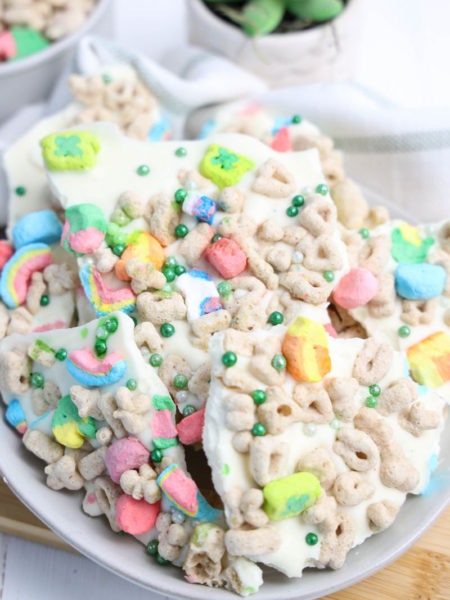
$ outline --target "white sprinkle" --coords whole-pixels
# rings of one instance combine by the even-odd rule
[[[314,193],[314,188],[311,186],[305,186],[302,191],[302,195],[305,197],[310,196]]]
[[[303,253],[299,251],[295,251],[293,254],[292,258],[292,262],[297,263],[302,263],[304,259],[304,257]]]
[[[303,426],[303,430],[304,434],[310,437],[314,436],[316,434],[317,430],[317,428],[315,424],[313,423],[308,423]]]
[[[330,421],[329,426],[332,428],[338,430],[340,429],[342,425],[340,420],[336,418],[334,418]]]
[[[179,391],[178,393],[177,391],[176,397],[178,401],[178,402],[182,403],[186,400],[188,396],[188,392],[186,391]]]
[[[172,509],[172,522],[176,523],[181,524],[185,521],[185,516],[183,513],[176,509]]]

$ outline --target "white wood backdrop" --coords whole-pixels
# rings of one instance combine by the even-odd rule
[[[371,1],[371,17],[365,26],[365,45],[360,54],[357,76],[357,82],[373,89],[394,102],[409,107],[450,107],[450,84],[448,76],[448,59],[450,55],[450,37],[447,32],[450,21],[450,2],[446,0],[412,0],[397,2],[390,0]],[[115,600],[124,596],[129,600],[162,600],[163,596],[147,592],[127,582],[80,556],[46,547],[2,534],[0,538],[0,600],[77,600],[95,597],[95,600]],[[176,40],[185,41],[185,13],[184,0],[117,0],[116,30],[119,39],[130,43],[155,57],[160,57]]]

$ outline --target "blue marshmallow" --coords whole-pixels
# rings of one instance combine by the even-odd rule
[[[50,244],[59,242],[62,234],[62,225],[54,211],[48,210],[41,211],[33,212],[26,215],[17,222],[12,231],[13,242],[16,250],[26,245],[33,243],[41,243]]]
[[[441,266],[427,263],[412,264],[402,263],[397,266],[395,273],[395,283],[397,294],[404,299],[413,300],[426,300],[437,297],[443,293],[447,277],[445,269]]]

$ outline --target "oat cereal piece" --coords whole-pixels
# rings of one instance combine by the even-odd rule
[[[162,342],[161,338],[154,325],[148,321],[144,321],[136,326],[134,330],[134,338],[136,343],[139,348],[146,346],[151,353],[160,353],[162,350]]]
[[[112,429],[108,426],[103,426],[98,429],[96,433],[96,439],[98,443],[102,446],[108,446],[112,439],[113,435]]]
[[[343,261],[340,252],[339,242],[329,237],[326,232],[315,237],[308,235],[303,238],[296,248],[304,255],[303,265],[306,269],[323,272],[327,270],[340,270],[343,266]]]
[[[72,402],[77,406],[79,417],[85,418],[89,416],[96,419],[101,420],[103,416],[102,412],[99,407],[100,393],[100,389],[90,389],[77,385],[70,388],[70,395]]]
[[[275,551],[281,543],[280,533],[275,529],[269,525],[268,526],[255,529],[232,529],[226,532],[225,537],[225,542],[227,550],[230,554],[235,556],[246,555],[256,556]]]
[[[288,290],[294,298],[316,305],[325,302],[330,295],[332,290],[332,285],[325,280],[322,274],[303,269],[299,271],[295,270],[289,271],[280,275],[279,281],[280,285]]]
[[[359,266],[369,270],[376,275],[381,273],[385,267],[390,255],[391,242],[386,235],[378,235],[369,237],[365,244],[362,247],[360,251],[358,260]]]
[[[142,294],[145,290],[152,289],[160,289],[166,285],[166,280],[163,273],[157,270],[152,263],[148,262],[144,263],[135,257],[127,261],[126,268],[125,268],[127,276],[131,278],[131,288],[135,294]]]
[[[181,242],[178,248],[178,253],[185,259],[186,263],[190,266],[197,264],[200,258],[210,243],[214,235],[214,229],[207,223],[200,223],[192,229],[189,232]]]
[[[370,207],[368,215],[366,221],[366,226],[372,229],[389,221],[390,216],[387,208],[379,205],[377,206]]]
[[[319,479],[321,486],[324,490],[328,490],[332,486],[336,476],[336,470],[331,453],[324,448],[319,447],[304,455],[301,458],[297,464],[296,469],[298,471],[306,471],[313,474]]]
[[[113,270],[115,265],[119,259],[112,251],[110,248],[99,248],[93,253],[94,263],[97,269],[101,273],[109,273]]]
[[[38,430],[28,429],[23,436],[22,440],[26,448],[36,456],[42,460],[49,464],[58,461],[63,456],[64,452],[63,446],[62,446],[53,440],[46,434]]]
[[[10,314],[10,319],[7,330],[7,336],[11,335],[15,333],[19,334],[24,335],[28,334],[32,326],[33,322],[33,317],[31,314],[24,306],[20,306],[12,311]]]
[[[301,420],[301,411],[297,404],[293,402],[282,388],[272,386],[266,389],[267,399],[257,410],[257,414],[259,421],[266,427],[269,434],[277,435],[283,432],[290,424]]]
[[[109,425],[116,438],[120,439],[126,435],[126,431],[120,420],[114,416],[114,414],[118,407],[116,401],[114,397],[110,392],[105,394],[101,394],[100,398],[98,401],[98,406],[104,418]]]
[[[285,229],[274,219],[268,219],[259,226],[257,235],[261,241],[270,242],[278,242],[282,240],[285,234]]]
[[[57,461],[46,466],[44,471],[47,476],[47,486],[54,490],[66,489],[71,490],[78,490],[82,488],[84,483],[84,478],[76,471],[76,463],[73,457],[65,455],[63,456]]]
[[[3,303],[0,303],[0,340],[1,340],[5,337],[10,317],[9,313],[6,307]]]
[[[61,264],[52,264],[46,267],[43,272],[44,279],[47,283],[50,295],[59,296],[70,290],[74,289],[76,287],[77,279],[76,275],[70,266],[66,262]]]
[[[316,525],[319,531],[325,534],[329,533],[335,528],[335,523],[337,504],[335,498],[332,496],[322,493],[317,500],[314,505],[304,511],[301,516],[306,524]]]
[[[292,250],[288,248],[283,244],[276,244],[270,248],[265,257],[266,261],[278,272],[287,271],[291,264],[292,254]]]
[[[179,212],[172,207],[172,199],[167,195],[162,193],[152,196],[146,206],[144,216],[149,226],[150,233],[165,247],[170,245],[175,239],[175,227],[179,224],[180,218]]]
[[[359,385],[356,379],[349,377],[337,377],[335,378],[327,378],[324,383],[330,399],[331,401],[333,410],[337,417],[346,422],[352,421],[359,409],[360,405],[357,397],[357,393],[359,389]]]
[[[417,386],[410,378],[402,378],[392,382],[385,388],[381,391],[377,408],[381,414],[386,415],[393,413],[399,413],[408,411],[411,405],[417,399]]]
[[[148,420],[147,414],[151,407],[151,401],[150,397],[144,394],[137,394],[133,395],[129,389],[125,387],[121,387],[117,391],[115,396],[118,408],[113,414],[115,419],[119,419],[127,432],[133,435],[137,435],[143,432],[147,426]]]
[[[333,445],[333,449],[344,461],[349,468],[358,471],[368,471],[377,465],[379,460],[379,453],[377,447],[369,436],[362,431],[355,430],[349,427],[344,427],[336,434],[336,440]]]
[[[130,495],[137,500],[144,498],[146,502],[152,504],[161,499],[161,492],[156,482],[157,473],[153,470],[151,466],[147,464],[142,464],[138,470],[128,470],[122,473],[120,477],[120,486],[125,493]]]
[[[220,193],[218,200],[219,207],[224,211],[230,213],[237,213],[241,212],[244,204],[245,198],[245,194],[243,190],[233,186],[222,189]]]
[[[39,340],[35,340],[29,347],[27,353],[30,358],[42,366],[46,367],[50,367],[54,364],[56,360],[55,355],[53,350],[44,343]]]
[[[54,410],[57,406],[58,402],[62,396],[59,387],[54,382],[46,381],[42,388],[34,389],[32,393],[32,404],[33,410],[38,417],[50,410]]]
[[[305,423],[328,423],[333,417],[333,410],[329,395],[320,383],[300,383],[295,386],[293,394],[293,399],[301,409],[300,420]]]
[[[107,449],[103,446],[83,457],[78,464],[78,468],[81,475],[85,480],[90,481],[103,474],[106,469],[105,462],[105,455]]]
[[[350,516],[344,513],[338,513],[335,518],[335,522],[333,530],[328,533],[323,540],[321,547],[319,560],[322,567],[328,567],[332,569],[338,569],[343,566],[346,556],[353,544],[355,533],[355,526],[353,521]]]
[[[346,178],[341,181],[339,181],[332,186],[330,192],[337,209],[337,216],[339,221],[348,229],[357,229],[364,226],[369,210],[368,205],[358,185],[351,179]]]
[[[288,447],[286,443],[278,440],[278,436],[266,435],[262,437],[252,438],[249,450],[250,452],[250,469],[252,476],[256,483],[262,487],[274,479],[282,477],[286,475],[286,471],[288,454]]]
[[[388,273],[383,273],[378,276],[378,288],[377,292],[367,306],[369,311],[369,314],[375,318],[389,317],[395,312],[395,293],[394,278],[392,274]]]
[[[183,564],[183,569],[187,576],[191,578],[198,583],[202,583],[214,587],[220,584],[221,562],[225,552],[225,534],[224,530],[217,526],[210,523],[200,523],[195,526],[189,545],[185,560]]]
[[[32,274],[31,278],[31,282],[29,287],[26,299],[26,306],[30,313],[33,315],[37,314],[40,309],[40,301],[43,294],[46,288],[46,284],[44,283],[43,274],[37,271]]]
[[[191,322],[192,331],[197,336],[202,338],[206,336],[208,337],[212,334],[227,328],[231,322],[231,314],[226,310],[218,310],[203,316]]]
[[[332,492],[338,503],[342,506],[355,506],[366,500],[372,496],[375,490],[375,485],[368,479],[360,473],[352,471],[348,471],[338,475],[334,483]]]
[[[158,531],[158,553],[166,560],[174,561],[178,559],[184,546],[189,542],[190,532],[185,526],[177,523],[172,523],[171,514],[162,512],[158,515],[155,526]]]
[[[418,437],[425,431],[438,428],[442,421],[442,417],[439,411],[428,409],[424,402],[419,400],[413,403],[407,412],[399,416],[399,424],[413,435]]]
[[[227,351],[232,351],[241,354],[245,356],[252,356],[254,349],[254,344],[250,335],[246,332],[237,331],[233,329],[229,329],[225,331],[224,338],[224,349]]]
[[[389,527],[393,522],[400,508],[401,507],[388,500],[383,500],[370,504],[367,508],[367,517],[371,530],[375,532],[379,532]]]
[[[314,237],[317,237],[326,234],[330,235],[337,226],[337,214],[335,205],[329,200],[318,195],[313,195],[308,201],[305,207],[300,214],[299,219],[300,224]]]
[[[395,488],[401,491],[410,492],[416,488],[420,479],[420,473],[407,458],[403,455],[401,447],[393,444],[385,448],[381,451],[380,479],[384,486]]]
[[[0,389],[4,391],[8,391],[14,394],[24,394],[29,388],[29,360],[25,352],[16,349],[0,352]]]
[[[164,323],[182,319],[186,316],[186,307],[182,296],[175,291],[170,298],[162,298],[157,294],[149,292],[140,293],[137,299],[137,308],[140,316],[143,321],[149,321],[155,325],[161,325]]]
[[[206,403],[209,394],[209,390],[211,375],[211,365],[209,360],[208,360],[198,368],[192,375],[188,382],[188,389],[190,392],[198,397],[202,404]]]
[[[246,394],[239,394],[235,393],[229,395],[224,399],[224,403],[227,409],[226,425],[233,431],[239,431],[250,430],[253,426],[255,422],[255,406],[251,397]]]
[[[358,354],[353,365],[353,377],[362,385],[370,385],[379,381],[384,377],[388,370],[392,361],[393,351],[389,345],[385,344],[379,344],[373,337],[366,340],[362,349]]]
[[[400,317],[402,321],[412,326],[423,324],[427,325],[431,323],[435,315],[437,303],[436,298],[424,301],[416,300],[402,300],[402,312]]]
[[[94,480],[94,492],[101,511],[107,518],[111,528],[115,532],[121,531],[117,523],[115,513],[115,509],[117,501],[122,494],[122,489],[108,477],[99,477]]]
[[[259,168],[256,179],[254,180],[252,189],[257,193],[274,198],[283,198],[292,194],[295,192],[295,180],[291,172],[281,163],[274,159],[269,159]]]
[[[165,384],[172,396],[175,396],[178,390],[174,383],[174,380],[177,375],[184,375],[188,382],[192,375],[192,372],[187,361],[183,358],[175,354],[168,354],[165,358],[158,370],[158,375]]]

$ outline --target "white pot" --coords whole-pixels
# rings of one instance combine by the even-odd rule
[[[83,35],[90,33],[105,35],[110,34],[112,29],[112,19],[111,0],[100,0],[95,8],[80,28],[73,33],[52,44],[47,48],[28,57],[15,61],[0,64],[0,122],[10,116],[25,105],[44,100],[49,94],[63,69],[73,56],[77,44]]]
[[[202,0],[189,0],[189,40],[193,44],[229,58],[244,68],[260,76],[273,88],[327,80],[332,81],[348,79],[352,75],[356,58],[361,28],[361,14],[364,0],[349,0],[348,5],[339,17],[329,22],[304,31],[290,33],[272,34],[256,39],[247,36],[237,27],[220,18],[207,8]]]

